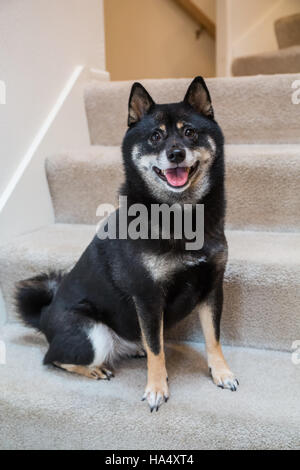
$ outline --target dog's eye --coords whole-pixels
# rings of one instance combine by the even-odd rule
[[[196,132],[195,131],[194,129],[190,128],[186,128],[185,132],[185,136],[190,138],[194,137]]]
[[[161,140],[161,135],[158,131],[154,131],[150,138],[152,142],[157,142]]]

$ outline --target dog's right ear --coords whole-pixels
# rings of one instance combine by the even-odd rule
[[[149,94],[143,86],[139,83],[135,82],[132,87],[129,100],[128,111],[128,127],[136,123],[141,120],[144,115],[148,113],[151,107],[155,104],[153,100]]]
[[[198,113],[202,114],[211,119],[214,119],[214,113],[211,101],[211,98],[205,82],[202,77],[198,76],[193,80],[188,89],[185,96],[184,101],[194,108]]]

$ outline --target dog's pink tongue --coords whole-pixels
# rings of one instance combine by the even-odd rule
[[[188,169],[184,167],[178,167],[176,168],[168,169],[165,171],[165,175],[169,184],[173,186],[181,186],[185,185],[188,179]]]

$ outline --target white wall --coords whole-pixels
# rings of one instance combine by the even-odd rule
[[[91,75],[100,79],[108,79],[109,75],[105,72],[103,0],[0,0],[0,82],[4,79],[6,86],[6,104],[0,104],[0,244],[8,242],[16,235],[55,221],[44,170],[44,157],[55,152],[89,145],[89,137],[83,103],[83,87],[86,79]],[[5,308],[0,290],[0,326],[5,318]],[[91,73],[90,66],[95,69]]]
[[[274,22],[281,17],[300,12],[300,0],[217,0],[217,76],[223,76],[230,75],[232,60],[237,57],[259,53],[274,50],[278,48],[274,31]]]
[[[54,216],[52,204],[46,179],[44,162],[45,158],[59,152],[86,149],[90,144],[88,128],[83,99],[83,91],[87,79],[91,78],[101,80],[109,80],[109,74],[99,70],[91,70],[87,67],[78,66],[68,79],[61,92],[55,104],[35,138],[38,142],[34,151],[29,152],[21,163],[8,186],[12,191],[0,213],[0,244],[8,243],[11,239],[20,234],[31,231],[54,222]]]
[[[56,100],[61,90],[77,65],[92,65],[100,69],[105,70],[103,12],[102,0],[0,0],[0,79],[6,82],[6,104],[0,106],[0,197],[25,153]]]

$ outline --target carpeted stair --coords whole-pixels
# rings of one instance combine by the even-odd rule
[[[300,45],[300,13],[296,13],[298,14],[290,15],[279,19],[274,23],[275,32],[279,48],[281,49],[290,47],[296,45]]]
[[[232,72],[233,76],[247,76],[263,74],[274,74],[295,73],[300,72],[300,45],[297,45],[282,49],[260,53],[234,59],[232,66]]]
[[[233,76],[248,76],[262,74],[267,74],[300,73],[300,13],[278,19],[274,24],[274,28],[279,50],[269,51],[258,54],[235,58],[232,65],[232,72]]]
[[[208,80],[218,120],[223,126],[226,139],[227,187],[228,199],[227,234],[229,246],[229,261],[225,279],[225,301],[222,334],[226,357],[240,380],[241,386],[236,394],[214,386],[208,376],[201,334],[196,313],[168,333],[167,364],[170,380],[171,400],[154,416],[140,400],[146,377],[146,360],[125,360],[111,382],[95,382],[41,365],[47,345],[43,337],[21,326],[15,315],[12,296],[15,282],[49,268],[70,269],[95,233],[96,209],[101,202],[117,204],[116,191],[122,178],[119,144],[125,129],[127,100],[131,83],[127,82],[106,83],[93,81],[86,85],[85,101],[92,146],[84,152],[59,153],[46,159],[46,172],[56,220],[55,224],[20,236],[0,248],[0,281],[8,312],[8,322],[0,333],[7,346],[7,365],[0,365],[0,409],[1,423],[0,448],[10,449],[37,448],[142,449],[229,449],[300,448],[300,409],[299,404],[300,366],[292,363],[290,350],[293,341],[300,339],[299,291],[300,267],[299,201],[300,151],[299,108],[291,103],[291,83],[300,76],[280,75],[266,78],[258,77]],[[189,80],[152,80],[143,81],[158,102],[176,101],[183,96]]]

